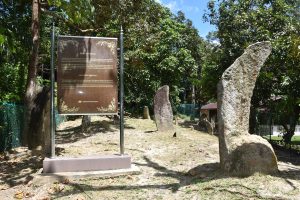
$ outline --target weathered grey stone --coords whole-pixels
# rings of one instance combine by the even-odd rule
[[[35,155],[49,155],[50,151],[51,151],[50,138],[50,88],[46,87],[38,87],[36,91],[37,92],[34,101],[37,106],[34,107],[31,112],[32,113],[32,117],[29,122],[30,123],[28,132],[29,130],[31,133],[31,138],[29,138],[28,143],[29,141],[28,146],[31,151],[32,149],[32,154]]]
[[[148,106],[144,106],[143,113],[143,119],[150,119],[149,109]]]
[[[215,123],[216,122],[212,121],[211,122],[207,120],[207,117],[204,121],[205,124],[207,129],[208,133],[213,135],[215,130]]]
[[[215,130],[215,123],[213,119],[211,122],[206,118],[208,117],[204,116],[201,116],[198,124],[198,128],[202,131],[207,131],[208,133],[213,135]]]
[[[220,161],[221,167],[224,171],[233,174],[243,176],[251,175],[256,172],[273,173],[278,171],[277,160],[276,156],[272,147],[266,140],[258,136],[248,134],[249,124],[250,102],[257,77],[259,73],[260,69],[271,52],[271,46],[270,42],[258,42],[248,47],[245,51],[223,74],[218,86],[218,116]]]
[[[155,120],[158,131],[174,131],[173,120],[173,115],[171,105],[169,99],[169,86],[165,85],[166,86],[163,86],[158,89],[154,98],[154,110]]]
[[[87,132],[89,127],[91,123],[91,116],[85,115],[83,115],[82,120],[82,132]]]

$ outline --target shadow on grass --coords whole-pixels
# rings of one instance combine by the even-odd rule
[[[184,128],[192,128],[197,129],[198,127],[198,123],[195,121],[189,121],[185,120],[183,121],[178,123],[178,125]]]
[[[148,131],[144,131],[144,133],[156,133],[158,131],[156,130],[152,130]]]
[[[71,194],[80,193],[83,191],[104,191],[125,190],[127,191],[139,189],[165,189],[170,190],[173,192],[177,192],[182,187],[190,185],[198,184],[213,180],[230,178],[231,176],[222,173],[217,162],[203,164],[191,169],[187,172],[183,172],[170,169],[157,162],[155,162],[145,155],[143,158],[145,162],[143,163],[136,162],[135,164],[139,166],[152,168],[156,170],[155,177],[166,177],[178,180],[174,183],[135,185],[129,185],[123,184],[107,186],[96,186],[88,184],[71,183],[67,184],[77,189]],[[42,159],[38,157],[30,157],[28,156],[23,159],[8,160],[0,159],[0,170],[1,182],[6,184],[12,187],[17,185],[26,184],[33,179],[33,174],[38,171],[38,169],[42,167]],[[279,173],[271,175],[274,177],[278,177],[284,179],[291,187],[295,187],[293,183],[289,180],[300,180],[300,158],[295,155],[290,155],[288,152],[275,149],[278,159],[289,167],[285,170],[281,170]],[[68,195],[68,191],[62,192],[53,195],[53,197],[60,197]],[[56,149],[57,154],[64,149]],[[31,169],[31,171],[26,171],[27,169]],[[292,162],[295,166],[290,165]],[[64,180],[63,176],[60,180]],[[210,188],[206,189],[210,191]]]
[[[2,183],[6,184],[10,187],[16,186],[19,185],[25,185],[34,178],[33,174],[37,172],[42,166],[42,159],[43,158],[34,156],[30,157],[31,156],[27,155],[22,158],[17,158],[8,160],[0,159],[0,175],[1,179],[0,183],[2,184]]]
[[[281,169],[277,175],[279,177],[284,178],[288,183],[288,180],[286,179],[300,180],[300,158],[299,154],[293,151],[291,151],[280,146],[273,145],[274,150],[278,160],[279,161],[283,163],[280,163],[283,169]]]
[[[99,192],[104,191],[127,191],[145,189],[161,189],[170,190],[174,193],[178,191],[181,188],[190,185],[199,184],[207,182],[213,180],[230,178],[231,176],[225,174],[220,170],[218,162],[211,163],[207,163],[203,164],[191,169],[187,172],[183,172],[172,170],[155,162],[148,158],[149,157],[144,156],[145,163],[138,163],[140,162],[133,163],[139,166],[154,168],[157,172],[153,176],[159,177],[163,177],[172,178],[178,181],[174,183],[151,184],[139,185],[131,185],[123,184],[107,186],[95,186],[95,184],[91,184],[69,183],[68,185],[72,187],[77,190],[72,190],[72,193],[69,191],[64,191],[53,195],[54,199],[55,198],[66,196],[70,194],[84,193],[88,195],[87,191],[95,191]],[[299,175],[300,171],[298,169],[294,171],[282,172],[272,175],[273,176],[283,178],[291,187],[295,187],[289,179],[300,180],[300,177],[292,174],[296,173]],[[254,189],[238,183],[233,183],[228,186],[244,188],[242,189],[249,191],[246,198],[257,198],[261,196]],[[223,186],[219,188],[210,188],[208,185],[204,190],[220,191],[232,193],[236,195],[246,195],[238,192],[240,191],[233,191]],[[91,199],[94,197],[90,197]]]
[[[196,184],[200,182],[204,182],[209,180],[214,179],[215,176],[219,174],[219,163],[210,163],[204,164],[192,169],[187,173],[171,170],[152,161],[148,157],[144,156],[145,163],[135,163],[136,165],[150,167],[158,171],[154,176],[159,177],[168,177],[173,178],[178,180],[178,183],[155,184],[137,185],[128,185],[124,184],[108,186],[95,186],[90,184],[70,183],[68,185],[76,189],[75,191],[73,190],[71,194],[70,191],[63,191],[54,195],[53,198],[57,198],[69,195],[70,194],[74,195],[74,194],[83,192],[87,194],[85,191],[111,191],[126,190],[131,191],[129,190],[144,189],[163,189],[170,190],[174,193],[178,191],[182,187],[189,185]],[[196,172],[201,174],[201,178],[197,175],[191,175]]]
[[[300,156],[299,152],[292,149],[288,149],[282,146],[272,143],[271,143],[275,152],[276,155],[279,161],[285,162],[287,163],[291,163],[295,165],[299,165],[300,167]]]
[[[207,128],[201,128],[198,123],[200,122],[196,121],[188,121],[184,120],[186,121],[180,122],[179,121],[178,125],[183,128],[191,128],[191,129],[199,131],[204,133],[208,133]],[[215,132],[214,135],[217,135]]]
[[[136,128],[125,123],[124,126],[125,129],[136,129]],[[119,129],[119,124],[118,127]]]
[[[111,122],[104,120],[103,121],[99,121],[91,122],[89,126],[86,131],[83,131],[81,125],[76,127],[68,128],[69,129],[60,130],[56,131],[56,143],[59,144],[69,143],[73,143],[80,140],[94,135],[98,133],[106,133],[113,132],[117,129],[114,129],[116,125]]]

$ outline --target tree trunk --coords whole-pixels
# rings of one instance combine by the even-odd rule
[[[195,87],[196,86],[192,85],[192,104],[195,105],[196,104],[195,91]]]
[[[25,129],[23,134],[22,135],[22,141],[23,145],[27,145],[29,140],[29,139],[33,138],[31,136],[30,127],[30,123],[32,116],[32,111],[33,109],[36,105],[34,101],[34,100],[36,96],[36,81],[37,75],[38,59],[38,55],[40,39],[40,4],[39,0],[33,0],[32,3],[32,22],[31,26],[32,36],[32,49],[30,55],[30,59],[28,69],[27,81],[25,97],[26,114],[25,121]]]
[[[296,127],[300,112],[300,106],[296,105],[295,106],[293,110],[295,112],[292,112],[289,120],[289,125],[290,125],[288,128],[287,124],[282,124],[282,125],[284,128],[286,132],[283,136],[283,141],[284,139],[285,144],[290,144],[295,131],[295,127]]]

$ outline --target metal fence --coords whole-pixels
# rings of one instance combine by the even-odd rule
[[[254,123],[255,128],[255,132],[257,135],[266,136],[272,134],[272,113],[268,112],[257,112],[255,115],[255,125]]]
[[[19,147],[21,144],[21,136],[24,129],[25,113],[25,107],[22,105],[17,104],[13,103],[0,103],[0,152],[6,151],[16,147]],[[63,116],[58,115],[57,109],[55,112],[55,117],[56,125],[58,125],[64,121],[65,121],[65,117]]]
[[[198,112],[199,110],[197,106],[198,105],[192,104],[181,104],[177,107],[177,111],[180,115],[181,114],[188,116],[192,118],[199,118],[199,112]]]
[[[264,112],[257,112],[255,115],[255,134],[263,136],[281,136],[283,135],[285,131],[281,125],[279,124],[281,124],[279,120],[279,115],[278,113]],[[298,135],[300,135],[300,128],[299,126],[300,124],[298,120],[295,131],[295,136]]]
[[[24,123],[24,107],[21,105],[10,103],[1,103],[0,106],[0,152],[13,148],[17,147],[21,145],[21,136],[23,129]]]

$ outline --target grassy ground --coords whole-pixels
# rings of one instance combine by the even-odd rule
[[[300,136],[293,136],[291,140],[291,144],[294,145],[300,145]],[[274,141],[281,141],[284,139],[280,136],[271,136],[271,140]],[[270,136],[264,136],[265,139],[270,140]]]
[[[113,178],[97,178],[99,177],[56,181],[36,182],[34,174],[41,166],[41,158],[25,155],[8,159],[0,158],[0,199],[64,199],[75,199],[79,200],[88,199],[165,199],[193,199],[207,199],[211,200],[228,199],[300,199],[300,158],[281,151],[276,152],[279,162],[280,173],[272,175],[255,174],[246,178],[230,177],[219,170],[218,137],[194,130],[193,124],[181,121],[176,128],[177,137],[172,137],[173,134],[161,133],[157,132],[154,123],[150,120],[134,119],[126,118],[125,141],[126,153],[132,156],[133,163],[140,168],[142,174],[122,176]],[[107,118],[94,117],[88,132],[81,133],[80,119],[63,123],[58,129],[56,138],[57,146],[56,151],[59,156],[80,156],[119,153],[119,133],[116,125]]]

